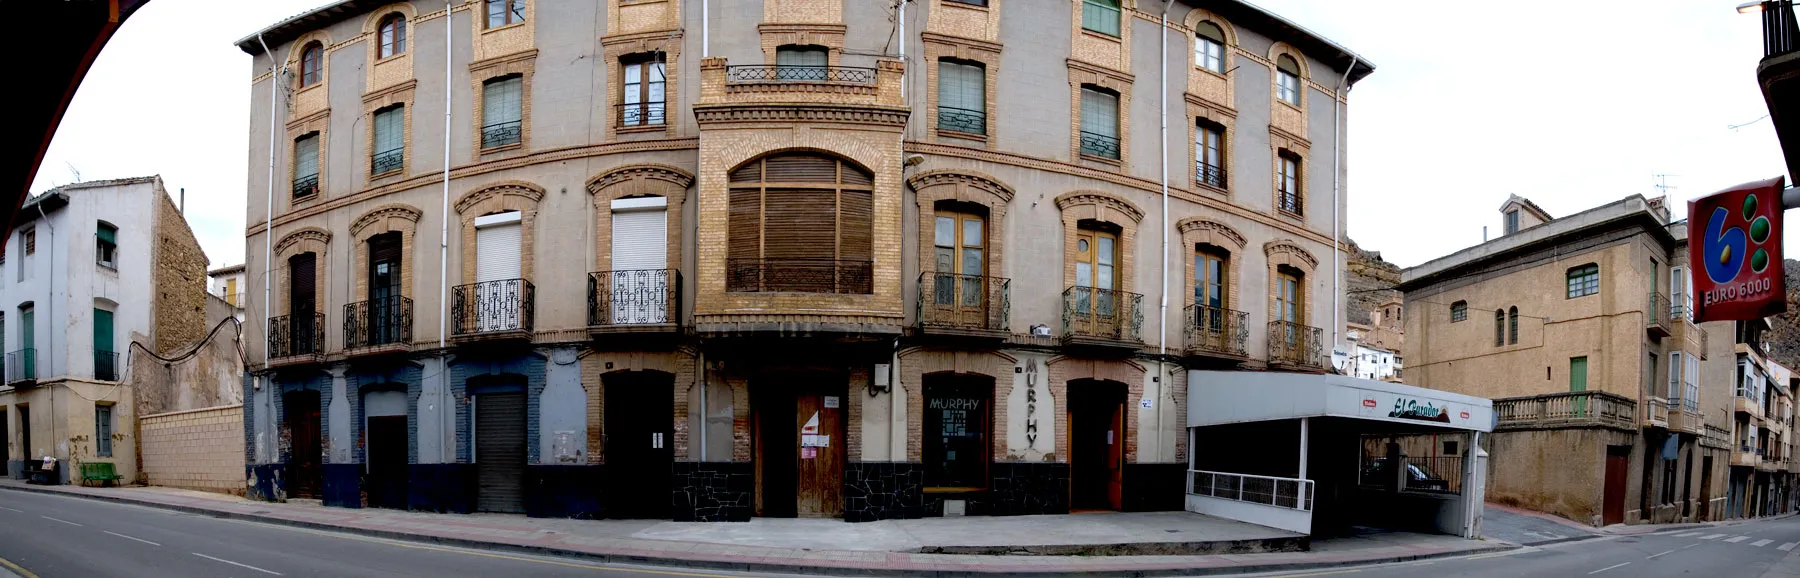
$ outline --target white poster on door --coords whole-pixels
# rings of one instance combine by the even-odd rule
[[[800,433],[803,435],[815,435],[819,433],[819,415],[816,411],[802,428]]]

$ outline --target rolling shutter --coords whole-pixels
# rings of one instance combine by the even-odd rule
[[[729,238],[728,257],[735,259],[759,259],[761,244],[761,195],[758,189],[732,189],[729,194],[728,234]]]
[[[667,267],[666,214],[666,201],[660,197],[615,200],[612,204],[612,269],[616,271],[663,269]]]
[[[476,282],[482,282],[520,278],[521,228],[517,211],[495,216],[495,222],[484,226],[478,218],[476,236]]]
[[[835,192],[823,189],[767,189],[766,194],[764,259],[833,259],[835,246],[834,231],[831,225],[836,220]],[[770,165],[772,174],[774,162],[772,158]]]
[[[839,193],[842,205],[839,217],[840,239],[839,259],[846,260],[866,261],[872,259],[872,192],[846,190]]]
[[[304,253],[290,259],[290,314],[295,315],[310,314],[316,310],[315,253]]]
[[[522,496],[523,474],[526,458],[525,426],[526,422],[525,394],[521,393],[479,394],[475,408],[476,428],[476,464],[478,483],[477,509],[481,511],[517,513],[524,511]]]

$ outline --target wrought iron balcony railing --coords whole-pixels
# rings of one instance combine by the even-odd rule
[[[1297,192],[1289,191],[1278,191],[1278,207],[1281,211],[1296,215],[1304,215],[1304,207],[1301,196]]]
[[[1285,321],[1273,321],[1268,324],[1268,362],[1274,364],[1318,368],[1324,368],[1322,336],[1322,329]]]
[[[404,169],[404,148],[397,148],[376,153],[371,158],[371,175],[379,175]]]
[[[787,292],[861,294],[872,294],[872,285],[873,261],[796,258],[773,258],[757,259],[736,258],[727,260],[727,292]]]
[[[347,304],[344,308],[344,341],[346,349],[353,349],[398,344],[410,345],[412,341],[413,303],[411,299],[400,295],[393,295],[385,297]]]
[[[1225,167],[1217,165],[1210,164],[1203,161],[1196,161],[1195,178],[1198,183],[1222,189],[1226,188],[1227,180]]]
[[[626,103],[617,105],[617,127],[624,128],[655,126],[665,126],[666,103],[662,101],[652,102]]]
[[[109,351],[96,351],[94,353],[94,379],[101,381],[118,381],[120,377],[119,355],[115,352]]]
[[[1671,321],[1676,311],[1671,305],[1668,297],[1659,293],[1653,292],[1648,295],[1649,301],[1646,312],[1647,318],[1646,327],[1652,331],[1667,335],[1671,326]]]
[[[944,274],[927,272],[919,276],[917,311],[918,322],[922,328],[1009,332],[1010,279],[1006,278],[975,275]]]
[[[5,378],[8,383],[37,379],[36,369],[37,353],[36,348],[26,348],[7,353],[5,361]]]
[[[985,111],[944,106],[940,105],[938,109],[938,129],[948,131],[978,135],[985,135],[986,117]]]
[[[799,65],[739,65],[741,66],[726,66],[728,82],[734,83],[747,82],[820,82],[866,84],[875,84],[876,68],[833,66]]]
[[[280,358],[303,355],[316,355],[324,352],[324,316],[322,312],[305,313],[273,317],[270,321],[268,338],[269,358]]]
[[[659,269],[604,271],[590,273],[588,292],[588,325],[592,327],[679,324],[680,320],[681,273],[677,268]]]
[[[491,148],[518,143],[522,141],[522,121],[515,120],[486,125],[482,127],[482,148]]]
[[[453,334],[462,335],[520,331],[531,332],[534,328],[535,286],[526,279],[506,279],[462,285],[453,288],[453,305],[452,310]]]
[[[1063,291],[1063,335],[1065,339],[1084,337],[1130,342],[1140,342],[1144,315],[1141,294],[1107,289],[1073,286]]]
[[[1212,354],[1233,357],[1245,357],[1249,330],[1246,312],[1194,304],[1186,306],[1185,332],[1187,347],[1191,354]]]
[[[295,198],[304,198],[316,195],[319,191],[319,175],[315,173],[310,175],[300,175],[295,178],[293,182],[292,195]]]
[[[1098,134],[1081,130],[1080,135],[1080,154],[1116,160],[1121,158],[1120,139],[1115,136]]]

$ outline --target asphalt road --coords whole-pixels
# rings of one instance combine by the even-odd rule
[[[1639,578],[1686,577],[1711,578],[1759,578],[1783,557],[1795,554],[1796,542],[1800,542],[1800,516],[1715,526],[1703,529],[1675,530],[1637,536],[1611,536],[1492,554],[1385,565],[1269,574],[1263,576],[1302,576],[1426,578],[1461,577],[1558,577]]]
[[[727,577],[762,575],[590,563],[580,560],[480,551],[217,518],[130,505],[15,491],[0,491],[0,561],[0,577],[10,570],[27,578],[98,577],[305,577],[414,576],[440,578],[459,576],[560,576],[650,578],[658,576]]]

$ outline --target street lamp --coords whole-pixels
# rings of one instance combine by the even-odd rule
[[[1747,2],[1736,7],[1737,12],[1741,14],[1747,14],[1761,12],[1764,8],[1763,6],[1764,2],[1757,1],[1755,2]]]

